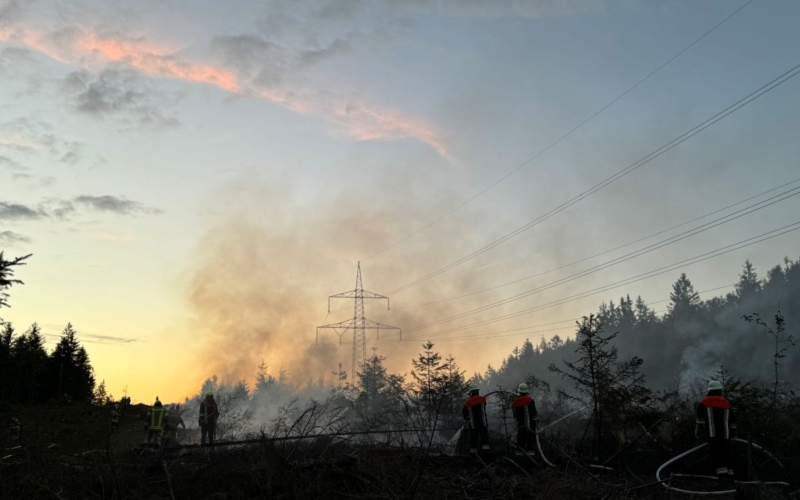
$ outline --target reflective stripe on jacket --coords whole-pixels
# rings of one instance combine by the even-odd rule
[[[149,430],[157,431],[162,430],[165,422],[165,418],[168,414],[164,408],[152,408],[149,415]]]
[[[705,396],[698,405],[696,419],[697,424],[706,426],[707,437],[727,439],[731,438],[731,431],[736,429],[735,417],[734,417],[730,402],[723,396]]]
[[[478,395],[473,395],[464,404],[463,412],[464,418],[469,420],[471,428],[484,427],[488,426],[488,419],[486,413],[486,401],[485,397]]]
[[[516,422],[519,428],[535,428],[538,417],[534,399],[528,395],[523,395],[516,397],[512,404],[512,408]]]

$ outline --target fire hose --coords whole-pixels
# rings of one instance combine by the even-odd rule
[[[708,443],[704,443],[684,452],[662,464],[656,471],[656,477],[657,481],[661,482],[666,489],[680,493],[692,495],[705,496],[724,495],[735,494],[737,490],[695,491],[682,489],[673,487],[666,482],[662,482],[661,473],[666,467],[689,455],[706,447]],[[751,445],[760,450],[773,459],[782,467],[781,462],[771,453],[762,447],[754,443],[750,443],[742,439],[734,438],[730,441],[736,441]],[[750,484],[777,485],[788,486],[788,483],[782,482],[757,482],[742,482],[739,484]],[[711,476],[707,476],[683,474],[676,474],[675,477],[688,477],[706,479],[716,479]]]

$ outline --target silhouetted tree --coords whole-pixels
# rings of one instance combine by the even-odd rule
[[[430,413],[435,412],[439,405],[440,390],[445,379],[445,374],[446,366],[443,365],[441,355],[433,350],[434,346],[432,342],[428,341],[422,345],[423,352],[418,355],[417,359],[412,359],[412,367],[411,373],[413,380],[412,385],[412,389],[420,404]]]
[[[62,332],[58,343],[48,360],[48,383],[49,395],[67,398],[71,400],[88,402],[94,400],[94,390],[95,382],[93,372],[88,355],[76,338],[76,332],[69,322]]]
[[[735,293],[739,302],[743,302],[755,296],[761,289],[762,285],[760,281],[753,265],[749,260],[746,260],[742,272],[739,276],[739,281],[735,286]]]
[[[18,375],[15,389],[12,393],[14,398],[29,403],[45,400],[46,395],[43,391],[47,376],[47,363],[48,357],[44,346],[45,340],[37,323],[34,323],[24,334],[13,340],[11,349]]]
[[[6,291],[14,285],[21,284],[25,284],[20,280],[14,278],[14,267],[21,266],[26,264],[24,261],[29,258],[31,254],[7,260],[4,257],[3,251],[0,251],[0,310],[3,307],[10,307],[8,303],[9,293]],[[2,318],[0,318],[0,324],[4,323],[3,322]]]
[[[610,343],[618,334],[603,336],[603,327],[593,314],[582,319],[578,326],[577,338],[578,346],[576,352],[579,356],[575,362],[564,361],[565,370],[551,363],[549,370],[562,378],[572,382],[578,394],[574,395],[562,391],[563,396],[578,400],[592,408],[592,421],[594,425],[594,451],[596,459],[602,456],[602,437],[606,422],[611,417],[618,421],[629,405],[643,402],[647,394],[647,390],[644,386],[644,377],[638,372],[643,361],[637,357],[618,362],[618,350]]]
[[[400,409],[403,404],[403,399],[406,393],[405,378],[396,374],[389,374],[383,364],[385,358],[374,353],[361,366],[361,370],[357,372],[357,383],[359,388],[367,393],[367,410],[374,417],[379,414],[386,415]]]
[[[693,315],[697,310],[700,303],[699,295],[685,273],[682,273],[679,278],[673,285],[673,289],[670,295],[670,302],[668,310],[671,317],[677,319],[684,319]]]
[[[10,398],[14,380],[17,375],[16,363],[12,351],[12,343],[14,335],[14,328],[10,322],[6,322],[0,332],[0,400],[6,400]]]

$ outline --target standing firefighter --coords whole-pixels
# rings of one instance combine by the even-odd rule
[[[207,439],[210,446],[214,444],[217,420],[219,416],[219,410],[216,401],[214,400],[212,392],[207,392],[205,399],[200,403],[199,418],[199,424],[201,428],[201,446],[205,445]]]
[[[160,444],[166,424],[168,420],[168,414],[157,396],[153,406],[147,413],[144,427],[147,432],[146,442],[151,443]]]
[[[477,453],[478,448],[479,436],[483,451],[489,451],[488,420],[486,410],[486,401],[485,397],[479,395],[479,387],[475,384],[471,384],[469,388],[469,397],[465,403],[463,409],[463,417],[469,425],[470,453]]]
[[[696,437],[700,438],[700,429],[704,428],[707,442],[716,471],[717,476],[722,480],[732,480],[734,472],[730,467],[729,452],[729,443],[731,438],[735,437],[736,429],[736,421],[730,402],[722,394],[723,385],[718,381],[713,380],[708,383],[708,393],[700,402],[697,407],[695,433]]]
[[[11,420],[9,427],[9,436],[13,445],[18,445],[20,442],[20,433],[21,429],[20,422],[18,416],[13,416]]]
[[[355,411],[355,415],[357,419],[361,420],[365,420],[367,417],[369,408],[368,401],[368,396],[367,391],[361,390],[353,405]]]
[[[180,405],[174,405],[171,410],[168,417],[168,434],[170,438],[177,443],[179,440],[178,430],[178,426],[181,426],[184,432],[186,428],[185,423],[180,413]]]
[[[110,432],[115,432],[118,430],[120,417],[120,407],[119,403],[115,403],[112,409],[110,417]]]
[[[535,437],[537,432],[538,417],[535,402],[529,394],[529,389],[526,383],[521,383],[518,387],[517,395],[512,404],[512,408],[517,427],[517,448],[516,455],[523,455],[533,449]]]

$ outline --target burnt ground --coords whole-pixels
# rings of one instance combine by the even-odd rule
[[[169,499],[322,498],[447,499],[452,498],[635,499],[687,498],[691,496],[667,492],[652,476],[658,465],[674,454],[667,450],[655,450],[644,445],[632,447],[613,464],[614,470],[602,472],[588,469],[585,462],[546,445],[544,450],[556,467],[544,467],[539,460],[509,458],[503,454],[491,454],[478,459],[467,456],[442,456],[433,451],[377,445],[357,445],[347,440],[320,439],[277,442],[263,441],[245,445],[210,448],[188,447],[174,451],[142,448],[144,405],[124,408],[118,432],[108,435],[110,409],[84,405],[45,405],[41,406],[6,408],[0,416],[4,423],[16,412],[22,424],[21,444],[15,447],[4,434],[0,459],[0,498],[106,499]],[[738,498],[790,498],[788,493],[760,487],[754,491],[738,493]],[[686,479],[674,484],[688,489],[711,490],[718,488],[712,481]],[[704,472],[707,467],[701,455],[691,466],[697,469],[678,472]]]

